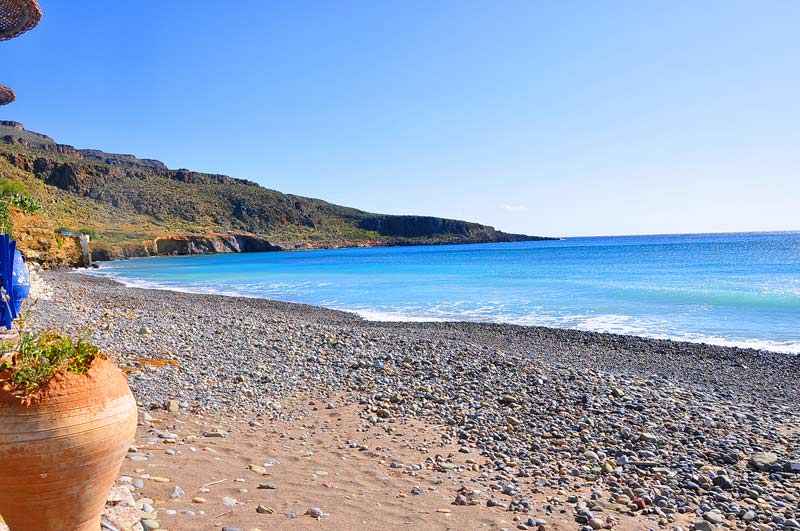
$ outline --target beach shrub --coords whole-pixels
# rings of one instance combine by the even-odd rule
[[[17,340],[3,342],[0,352],[7,359],[0,364],[0,378],[11,383],[12,387],[27,390],[35,389],[43,385],[59,372],[68,372],[76,374],[85,374],[96,357],[100,356],[99,348],[80,337],[74,338],[56,331],[46,330],[37,332],[21,331]]]
[[[0,234],[10,234],[11,231],[9,213],[9,206],[7,202],[3,200],[0,200]]]
[[[0,197],[7,197],[17,195],[25,195],[27,191],[24,186],[20,183],[16,181],[6,178],[0,178]]]
[[[97,234],[98,234],[96,230],[92,228],[82,228],[77,231],[82,234],[87,235],[93,240],[97,240]]]
[[[70,228],[63,226],[59,226],[54,230],[56,243],[58,249],[61,249],[63,246],[63,239],[62,232],[72,232]]]
[[[0,178],[0,232],[3,234],[10,234],[11,230],[9,212],[9,208],[12,206],[24,212],[31,213],[41,212],[43,208],[41,204],[30,196],[23,185],[13,180],[6,178]]]
[[[24,185],[16,181],[6,178],[0,178],[0,196],[4,202],[14,206],[23,211],[30,213],[40,212],[42,209],[42,205],[30,196]]]
[[[42,205],[37,201],[28,195],[23,193],[24,194],[16,194],[9,196],[6,200],[8,203],[25,212],[30,213],[37,213],[42,211]]]

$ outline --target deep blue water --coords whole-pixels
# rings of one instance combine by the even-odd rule
[[[551,326],[752,347],[800,354],[800,232],[573,238],[559,241],[494,244],[327,250],[294,252],[146,258],[104,263],[96,274],[110,276],[131,285],[277,299],[354,311],[370,319],[397,320],[455,320],[503,322]]]

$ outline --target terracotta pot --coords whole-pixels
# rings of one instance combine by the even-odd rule
[[[57,375],[45,386],[29,397],[21,399],[6,389],[0,389],[0,513],[12,531],[98,531],[105,502],[135,433],[137,421],[136,404],[122,372],[108,360],[96,358],[85,375],[66,373]]]

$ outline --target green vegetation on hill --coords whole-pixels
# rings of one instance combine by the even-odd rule
[[[10,221],[10,208],[13,207],[23,212],[30,213],[36,213],[42,210],[41,204],[29,195],[25,186],[18,182],[4,177],[0,177],[0,234],[10,234],[11,230]]]
[[[247,235],[284,248],[304,246],[321,247],[356,245],[392,245],[526,240],[535,238],[503,233],[479,224],[433,217],[380,215],[332,204],[321,200],[281,193],[245,180],[181,169],[172,171],[159,161],[138,159],[130,155],[109,154],[94,150],[80,150],[56,143],[47,136],[27,131],[15,122],[0,122],[0,192],[5,186],[41,203],[45,214],[62,226],[79,227],[101,245],[114,249],[142,246],[145,241],[168,237],[190,238],[194,235],[234,234]]]

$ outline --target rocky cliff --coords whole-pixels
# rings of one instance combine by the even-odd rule
[[[26,259],[43,265],[48,268],[69,267],[86,267],[91,264],[89,256],[82,247],[80,237],[60,235],[56,231],[56,226],[53,221],[40,214],[27,214],[13,209],[10,214],[10,219],[12,226],[12,236],[17,242],[18,249],[22,252]]]
[[[443,243],[472,243],[540,239],[532,236],[504,233],[488,226],[457,220],[425,216],[401,216],[374,214],[310,198],[280,193],[243,179],[182,169],[172,170],[159,161],[59,144],[46,135],[29,131],[17,122],[0,122],[0,176],[25,182],[43,203],[50,204],[46,211],[62,225],[89,230],[94,234],[92,247],[97,259],[156,254],[187,254],[221,252],[249,252],[286,249],[374,245],[405,245]]]
[[[183,255],[277,251],[286,250],[285,248],[275,245],[266,240],[251,235],[237,234],[206,234],[204,235],[184,235],[162,236],[152,240],[143,241],[140,246],[109,247],[102,244],[96,244],[92,252],[92,259],[101,261],[133,257],[140,257],[162,255]]]

